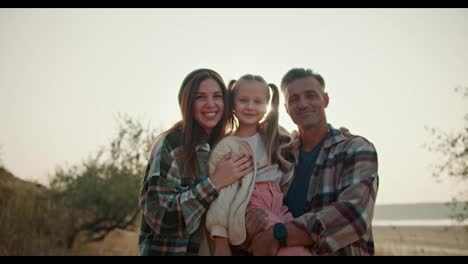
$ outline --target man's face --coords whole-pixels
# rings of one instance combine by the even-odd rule
[[[318,127],[322,122],[326,122],[324,109],[327,107],[329,99],[327,94],[323,92],[323,89],[318,81],[312,77],[306,77],[304,78],[297,79],[287,85],[285,92],[286,110],[296,125],[300,128],[304,130]]]

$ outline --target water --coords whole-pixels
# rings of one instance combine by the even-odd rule
[[[373,225],[376,226],[457,226],[468,225],[468,221],[458,222],[450,217],[455,213],[464,213],[463,204],[459,204],[456,210],[453,210],[444,203],[420,203],[418,204],[401,204],[381,205],[377,205],[374,212]]]
[[[384,220],[374,219],[372,222],[374,227],[375,226],[459,226],[468,225],[468,221],[460,222],[456,221],[452,219],[411,219],[389,220]]]

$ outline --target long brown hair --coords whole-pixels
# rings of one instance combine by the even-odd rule
[[[172,127],[159,135],[156,139],[154,144],[166,135],[179,130],[181,131],[182,143],[182,150],[176,158],[183,161],[183,173],[193,179],[198,178],[198,165],[196,151],[196,146],[206,139],[211,148],[227,133],[231,131],[229,124],[233,114],[226,110],[230,108],[227,93],[227,89],[223,79],[218,73],[210,69],[202,68],[193,71],[186,76],[183,81],[179,90],[178,99],[182,116],[182,120],[173,125]],[[193,107],[195,100],[195,95],[201,83],[206,79],[211,79],[217,82],[221,89],[223,97],[224,107],[224,111],[221,119],[218,124],[214,127],[209,138],[201,126],[196,122],[193,112]]]

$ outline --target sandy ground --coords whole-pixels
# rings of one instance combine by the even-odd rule
[[[463,227],[430,227],[424,226],[420,227],[410,226],[375,226],[374,231],[375,237],[376,255],[400,256],[417,255],[439,255],[443,256],[454,255],[463,255],[468,256],[468,232],[464,231]],[[121,231],[113,231],[103,242],[89,244],[84,246],[76,247],[72,254],[76,255],[119,255],[134,256],[138,255],[137,244],[137,232]]]
[[[109,256],[138,256],[138,249],[137,245],[138,237],[138,233],[129,231],[121,230],[117,230],[112,232],[101,242],[94,242],[82,245],[75,246],[73,250],[72,255],[86,255]]]
[[[464,230],[464,227],[446,227],[438,226],[434,227],[428,226],[378,226],[374,227],[375,239],[376,255],[412,255],[420,255],[429,256],[438,255],[442,256],[461,255],[468,256],[468,232]]]

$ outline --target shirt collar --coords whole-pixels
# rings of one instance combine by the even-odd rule
[[[330,148],[330,147],[343,141],[346,140],[346,136],[339,130],[334,128],[331,124],[328,124],[328,129],[326,137],[324,144],[324,148]]]
[[[210,144],[209,146],[208,142],[202,142],[195,147],[195,148],[197,152],[210,152]]]

